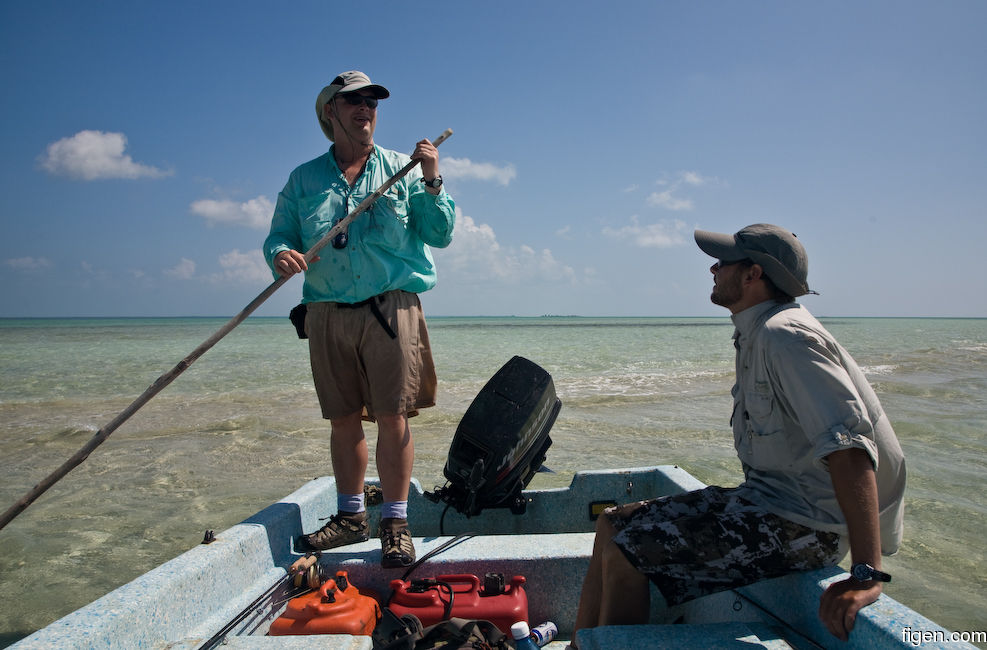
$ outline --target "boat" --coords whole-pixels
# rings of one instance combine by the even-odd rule
[[[320,477],[226,531],[207,534],[203,543],[12,645],[19,650],[61,648],[230,648],[283,650],[295,648],[372,649],[370,635],[271,636],[267,634],[297,589],[291,566],[306,555],[294,546],[299,534],[317,529],[336,506],[335,479]],[[545,647],[562,650],[571,639],[575,613],[592,546],[595,516],[607,505],[702,488],[703,483],[678,466],[666,465],[576,472],[567,487],[522,490],[522,507],[490,509],[469,517],[447,507],[413,478],[408,509],[418,556],[426,560],[414,569],[413,578],[463,574],[523,576],[531,627],[549,620],[558,627],[559,636]],[[886,595],[861,611],[847,644],[831,636],[816,616],[820,595],[830,583],[847,577],[839,567],[786,576],[695,600],[662,613],[652,611],[652,625],[602,627],[578,632],[580,650],[665,647],[690,648],[899,648],[974,648],[932,621]],[[403,578],[406,569],[381,569],[379,541],[374,540],[322,552],[307,576],[346,573],[350,584],[385,601],[393,580]],[[378,508],[368,510],[373,527]]]

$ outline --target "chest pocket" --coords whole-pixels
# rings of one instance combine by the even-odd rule
[[[734,416],[743,418],[740,427],[735,426],[735,432],[739,435],[737,441],[737,449],[743,461],[752,467],[764,470],[776,470],[790,467],[794,460],[790,442],[784,430],[784,415],[767,382],[755,382],[745,391],[743,400],[737,404],[738,411]]]
[[[404,244],[408,236],[408,209],[409,205],[406,188],[399,183],[390,188],[386,193],[377,199],[364,217],[358,217],[357,222],[366,217],[365,221],[361,224],[360,236],[364,238],[367,244],[391,250],[400,249]]]
[[[344,197],[327,190],[327,192],[303,198],[298,201],[298,211],[303,241],[306,251],[320,240],[331,228],[338,221],[346,216],[346,205]]]

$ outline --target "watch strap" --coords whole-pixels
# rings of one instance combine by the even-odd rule
[[[891,582],[891,575],[876,569],[868,564],[859,563],[853,565],[850,572],[853,577],[860,581],[864,581],[873,580],[881,582]]]

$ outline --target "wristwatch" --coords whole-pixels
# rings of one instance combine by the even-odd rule
[[[437,175],[434,179],[428,180],[422,179],[425,186],[435,189],[440,188],[443,182],[442,175]]]
[[[871,580],[882,582],[891,582],[891,575],[878,570],[868,564],[862,563],[852,564],[850,572],[853,578],[861,582]]]

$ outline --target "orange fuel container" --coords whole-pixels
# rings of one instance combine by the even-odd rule
[[[326,634],[371,635],[381,614],[380,607],[376,600],[360,593],[356,587],[350,584],[345,571],[337,571],[335,579],[326,580],[319,590],[290,600],[284,613],[272,623],[268,635],[301,635]]]

